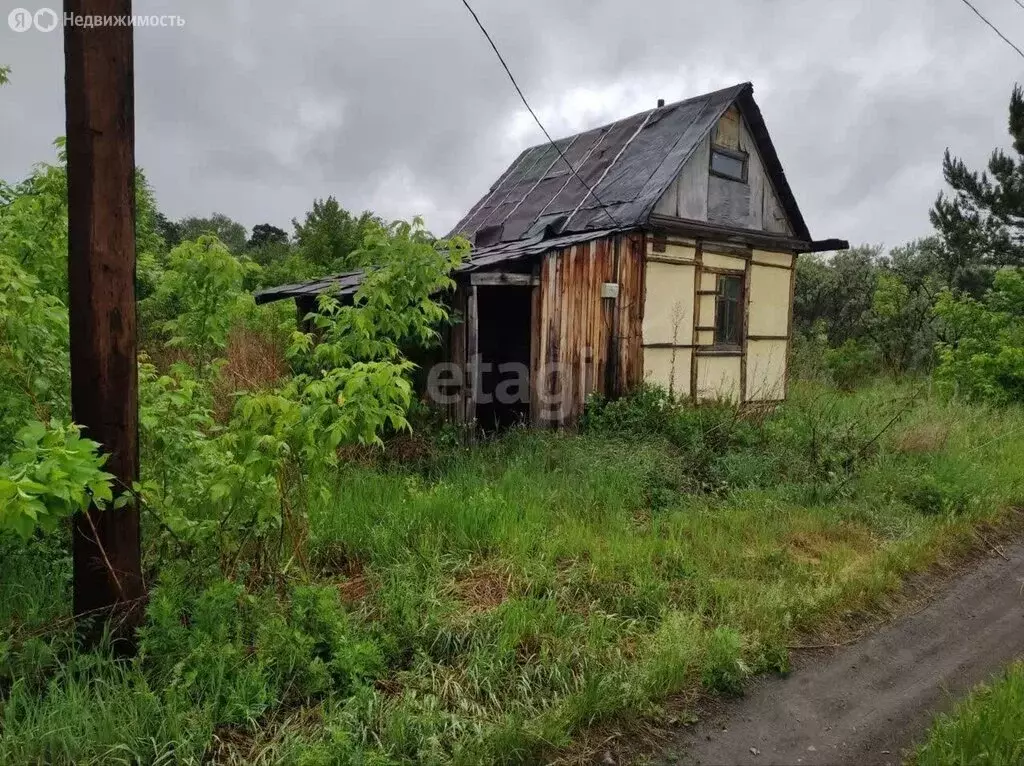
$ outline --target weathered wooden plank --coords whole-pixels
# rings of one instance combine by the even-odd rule
[[[741,150],[748,155],[747,181],[751,191],[749,212],[747,226],[754,229],[764,229],[765,187],[768,183],[768,194],[771,194],[770,182],[767,181],[765,170],[753,138],[747,129],[745,123],[741,123],[739,136]]]
[[[652,216],[649,223],[652,232],[673,232],[683,236],[692,236],[707,240],[712,239],[718,242],[754,247],[768,251],[796,253],[807,252],[820,252],[831,249],[842,249],[848,246],[848,242],[837,240],[814,242],[795,239],[788,235],[751,230],[723,224],[715,224],[681,220],[664,216]]]
[[[577,416],[581,416],[585,408],[586,399],[592,391],[592,350],[594,326],[595,304],[600,303],[600,286],[595,277],[595,264],[598,252],[598,246],[596,242],[591,245],[583,278],[586,286],[582,308],[584,331],[580,339],[581,345],[581,373],[580,400],[577,406]]]
[[[708,220],[708,184],[710,161],[710,136],[707,136],[695,149],[693,154],[685,164],[675,184],[678,188],[676,195],[677,202],[676,217],[704,221]]]
[[[470,275],[470,284],[476,286],[533,286],[539,283],[539,278],[531,274],[526,274],[506,272],[475,272]]]
[[[749,184],[715,176],[710,176],[708,194],[708,215],[707,220],[711,223],[750,229],[751,191]]]
[[[537,283],[531,289],[531,313],[529,389],[530,393],[529,413],[531,422],[535,424],[539,420],[537,406],[539,395],[537,374],[541,368],[543,348],[542,299],[543,295],[542,284],[543,265],[540,270],[541,274],[537,276]]]
[[[788,398],[790,382],[790,373],[792,361],[793,313],[794,308],[796,277],[796,258],[794,257],[793,269],[790,274],[790,287],[788,308],[787,329],[787,344],[785,358],[785,368],[783,377],[784,381],[783,388],[783,397]]]
[[[567,397],[567,390],[571,385],[571,369],[567,368],[566,359],[571,351],[570,343],[568,335],[572,316],[571,297],[572,270],[574,255],[580,246],[576,245],[563,252],[559,259],[559,309],[560,313],[558,329],[559,341],[557,362],[559,373],[558,377],[559,385],[557,392],[560,402],[558,409],[558,421],[560,426],[566,418],[565,405]]]
[[[466,407],[465,408],[467,364],[466,352],[467,344],[467,289],[464,283],[459,283],[453,295],[451,310],[456,322],[449,326],[447,333],[449,349],[447,359],[452,363],[457,366],[459,378],[459,388],[457,401],[445,406],[455,423],[465,423]]]
[[[612,315],[615,309],[615,300],[608,298],[601,298],[600,302],[601,308],[597,337],[595,345],[598,362],[596,371],[597,377],[597,388],[604,396],[609,392],[608,377],[610,330],[612,323]],[[609,238],[600,241],[597,251],[599,277],[602,283],[614,281],[611,260],[611,247]]]
[[[729,108],[722,116],[719,120],[714,129],[714,133],[713,142],[717,145],[736,150],[739,148],[739,137],[741,116],[735,104]]]
[[[467,388],[465,421],[471,428],[471,434],[475,432],[476,406],[480,391],[479,346],[479,325],[478,290],[477,286],[471,286],[469,290],[467,308],[467,356],[470,379]]]
[[[740,363],[739,398],[740,404],[747,400],[747,366],[750,320],[751,280],[752,271],[750,260],[745,260],[746,264],[743,279],[743,292],[742,301],[743,305],[742,344],[742,355]]]
[[[563,387],[564,405],[562,410],[563,422],[571,418],[574,410],[577,393],[577,382],[576,357],[578,350],[577,332],[578,328],[578,310],[577,301],[580,291],[579,268],[590,248],[590,243],[585,243],[573,248],[566,263],[567,275],[563,297],[566,303],[566,329],[562,357],[562,366],[565,377]]]
[[[702,320],[701,299],[697,292],[702,288],[703,241],[699,239],[697,241],[694,274],[693,301],[693,319],[692,346],[699,346],[700,338],[699,326]],[[690,398],[693,402],[697,400],[698,386],[698,361],[695,355],[691,358]]]

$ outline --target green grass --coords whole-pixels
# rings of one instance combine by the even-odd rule
[[[626,404],[599,411],[584,434],[519,431],[472,450],[453,450],[410,465],[346,464],[314,505],[303,550],[310,568],[263,589],[197,577],[188,564],[165,567],[157,581],[140,659],[124,664],[73,650],[66,632],[24,636],[66,614],[68,565],[57,540],[9,548],[0,557],[0,762],[165,762],[424,763],[528,763],[542,760],[606,721],[657,715],[661,702],[680,692],[739,693],[750,674],[785,670],[794,636],[835,626],[848,611],[878,609],[906,575],[966,550],[976,524],[995,522],[1024,501],[1024,411],[948,403],[908,385],[880,383],[849,396],[815,386],[797,386],[790,403],[760,421],[739,420],[727,409],[707,408],[661,421],[647,408]]]
[[[950,714],[939,716],[933,726],[924,745],[920,747],[912,761],[918,766],[1015,766],[1024,762],[1024,663],[1017,663],[1009,668],[1002,678],[979,687]]]

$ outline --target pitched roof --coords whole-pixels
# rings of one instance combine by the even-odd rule
[[[811,239],[753,96],[753,84],[745,83],[657,108],[556,141],[557,149],[548,142],[523,151],[486,194],[453,229],[450,235],[462,234],[479,243],[512,242],[541,234],[546,230],[564,234],[611,228],[620,229],[642,226],[695,149],[732,104],[736,103],[750,128],[766,168],[798,239]]]
[[[795,240],[809,243],[808,252],[849,247],[843,240],[813,242],[789,185],[749,82],[644,112],[555,142],[565,158],[549,143],[526,149],[448,235],[463,234],[476,243],[469,258],[456,271],[469,272],[517,260],[646,225],[656,204],[700,143],[731,105],[736,104],[747,123],[777,195],[793,227]],[[339,296],[353,294],[364,279],[361,271],[260,290],[254,295],[258,304],[287,298],[312,297],[325,293]],[[569,169],[566,159],[590,188],[586,188]]]

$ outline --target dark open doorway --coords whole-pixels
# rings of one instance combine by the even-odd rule
[[[476,288],[479,323],[479,352],[481,360],[480,395],[476,408],[477,422],[484,431],[502,430],[528,420],[530,409],[530,367],[532,288],[525,286],[481,286]]]

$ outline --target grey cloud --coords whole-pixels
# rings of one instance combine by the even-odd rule
[[[136,13],[177,13],[187,20],[184,28],[137,30],[137,152],[168,215],[177,216],[220,210],[251,226],[265,220],[282,225],[307,210],[313,197],[333,194],[353,210],[372,208],[389,217],[425,214],[433,231],[444,232],[523,148],[542,140],[460,0],[349,0],[343,3],[136,0]],[[649,107],[659,97],[673,100],[749,78],[813,234],[893,244],[928,232],[927,209],[941,185],[940,158],[947,144],[971,162],[981,163],[996,143],[1005,143],[1005,106],[1022,61],[959,3],[920,0],[825,3],[808,0],[724,0],[714,5],[660,1],[626,3],[609,0],[476,0],[475,6],[552,135],[566,134]],[[63,132],[60,34],[14,33],[0,26],[0,62],[14,67],[13,84],[0,93],[0,177],[23,176],[31,162],[50,158],[49,140]],[[983,10],[1012,37],[1024,43],[1024,12],[1007,0],[978,0]]]

